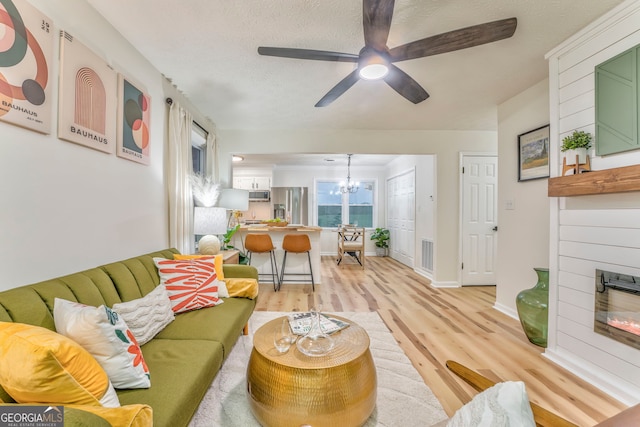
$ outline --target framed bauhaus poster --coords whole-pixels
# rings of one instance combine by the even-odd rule
[[[117,79],[117,73],[108,66],[106,62],[70,34],[64,31],[60,31],[60,75],[58,125],[58,137],[62,139],[111,154],[115,151],[116,141]]]
[[[51,77],[52,55],[55,38],[52,21],[24,0],[0,0],[0,120],[46,134],[50,134],[52,105],[51,100]]]
[[[116,152],[117,156],[147,165],[150,163],[150,137],[149,133],[150,127],[150,97],[143,88],[121,74],[118,74],[118,89],[119,97],[118,101],[117,134],[117,148]]]

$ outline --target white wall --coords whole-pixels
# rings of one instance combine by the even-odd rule
[[[112,261],[168,247],[166,194],[163,180],[165,128],[164,78],[139,53],[84,2],[63,0],[32,0],[32,4],[50,17],[55,25],[54,33],[63,28],[104,58],[118,70],[144,85],[151,97],[151,165],[146,166],[58,139],[57,134],[58,43],[51,63],[53,91],[52,135],[43,135],[0,121],[0,226],[2,230],[0,240],[0,289],[5,289],[74,272]]]
[[[433,240],[435,245],[436,227],[436,208],[437,204],[436,185],[436,156],[432,155],[403,155],[394,160],[388,165],[387,172],[387,179],[397,176],[411,170],[415,170],[415,241],[413,246],[415,247],[415,253],[413,257],[415,270],[428,277],[433,279],[433,273],[423,269],[421,265],[422,257],[422,251],[421,240],[426,239]]]
[[[518,135],[545,125],[549,124],[549,88],[547,78],[498,106],[498,242],[496,308],[512,316],[517,317],[515,298],[520,291],[535,286],[537,276],[533,267],[549,267],[549,199],[547,195],[547,179],[541,179],[518,182]],[[512,201],[513,209],[507,209],[507,201]]]
[[[301,153],[340,153],[387,154],[435,154],[437,158],[437,221],[436,274],[432,281],[439,285],[457,285],[459,268],[458,253],[458,228],[459,180],[458,155],[459,151],[492,152],[497,151],[497,133],[490,131],[398,131],[358,130],[320,130],[314,131],[288,130],[260,131],[219,129],[221,165],[221,181],[225,175],[229,182],[231,175],[230,162],[225,172],[224,167],[225,159],[230,160],[232,154],[253,153],[257,154],[286,152]]]
[[[640,198],[638,193],[550,198],[550,287],[549,342],[545,355],[629,405],[640,403],[640,350],[631,347],[594,332],[595,269],[599,269],[636,276],[640,275],[640,224]],[[594,67],[640,43],[640,0],[627,0],[549,53],[550,115],[553,133],[551,138],[552,176],[561,175],[561,159],[558,142],[575,129],[585,130],[593,134],[595,126]],[[597,158],[591,149],[592,169],[601,170],[640,163],[640,150]]]

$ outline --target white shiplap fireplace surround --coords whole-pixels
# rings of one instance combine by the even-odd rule
[[[595,274],[598,269],[636,276],[640,276],[640,192],[569,197],[551,197],[550,202],[550,276],[549,343],[544,355],[602,389],[627,405],[640,403],[640,350],[613,340],[594,331]],[[595,100],[594,67],[612,57],[640,44],[640,0],[627,0],[547,54],[549,63],[551,146],[551,177],[561,175],[560,140],[575,130],[585,130],[595,135]],[[601,170],[640,164],[640,150],[602,157],[597,157],[591,148],[592,170]]]

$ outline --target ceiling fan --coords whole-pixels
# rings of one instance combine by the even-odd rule
[[[514,34],[517,24],[517,18],[509,18],[468,27],[429,37],[389,49],[386,44],[392,19],[395,0],[363,0],[363,21],[365,45],[358,54],[345,53],[307,49],[270,47],[258,47],[258,53],[262,55],[300,59],[347,62],[357,63],[357,68],[335,86],[321,99],[314,105],[318,107],[327,106],[344,93],[361,78],[371,80],[382,79],[398,93],[416,105],[430,96],[413,78],[392,63],[454,51],[493,42],[510,37]]]

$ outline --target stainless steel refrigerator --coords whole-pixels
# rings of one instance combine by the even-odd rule
[[[291,224],[296,224],[309,225],[308,220],[308,187],[271,187],[271,195],[272,217],[286,220]]]

